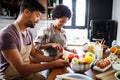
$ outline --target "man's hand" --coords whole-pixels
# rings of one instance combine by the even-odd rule
[[[64,59],[62,58],[64,54],[65,53],[60,53],[55,57],[55,61],[57,59]]]
[[[69,62],[66,61],[62,59],[58,59],[52,62],[55,68],[56,67],[62,67],[69,66]]]

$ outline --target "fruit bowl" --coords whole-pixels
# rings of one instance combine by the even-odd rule
[[[70,66],[73,71],[79,73],[83,73],[88,70],[90,69],[90,64],[78,64],[70,63]]]
[[[82,73],[88,70],[89,68],[90,70],[90,63],[95,60],[95,56],[94,53],[91,52],[88,52],[84,53],[80,54],[82,55],[78,54],[65,54],[63,55],[63,59],[69,62],[70,62],[70,66],[71,68],[74,72],[78,72]]]

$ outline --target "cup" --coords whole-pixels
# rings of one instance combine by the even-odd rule
[[[101,59],[103,56],[103,49],[101,45],[96,44],[95,47],[95,55],[97,59]]]

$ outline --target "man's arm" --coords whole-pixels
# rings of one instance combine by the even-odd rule
[[[45,65],[41,64],[24,64],[24,63],[22,59],[22,58],[17,49],[13,49],[9,50],[3,50],[3,54],[4,56],[11,66],[13,66],[20,74],[24,75],[29,74],[43,70],[48,69],[46,68],[50,68],[50,64],[43,64]],[[52,67],[52,64],[51,65]]]
[[[7,61],[8,61],[10,65],[14,67],[18,73],[22,75],[26,75],[38,72],[49,68],[60,67],[64,66],[68,66],[69,65],[68,62],[64,61],[66,60],[59,59],[52,62],[50,62],[46,64],[25,64],[22,59],[21,55],[20,55],[18,50],[16,49],[12,49],[10,50],[3,50],[3,55]]]
[[[41,51],[36,50],[34,46],[34,44],[32,44],[32,49],[30,55],[30,59],[31,57],[33,61],[34,60],[36,62],[47,62],[54,61],[55,58],[54,57],[44,56],[44,53]]]

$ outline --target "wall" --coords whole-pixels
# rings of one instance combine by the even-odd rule
[[[43,27],[47,26],[50,22],[53,22],[49,20],[50,21],[44,20],[42,20],[37,23],[39,24],[36,24],[35,28],[28,28],[32,31],[33,37],[34,38],[35,38],[37,34],[37,33],[41,27]],[[7,26],[15,21],[16,20],[8,19],[0,19],[0,31],[3,27]]]
[[[89,9],[89,17],[90,21],[92,19],[111,19],[112,17],[112,4],[113,0],[90,0],[89,4],[90,2]]]
[[[53,21],[51,20],[43,20],[39,21],[36,25],[35,28],[29,28],[31,31],[33,35],[33,40],[35,38],[38,32],[41,27],[45,27]]]
[[[117,40],[120,41],[120,0],[113,0],[113,6],[112,19],[117,21],[118,23],[117,38]]]

